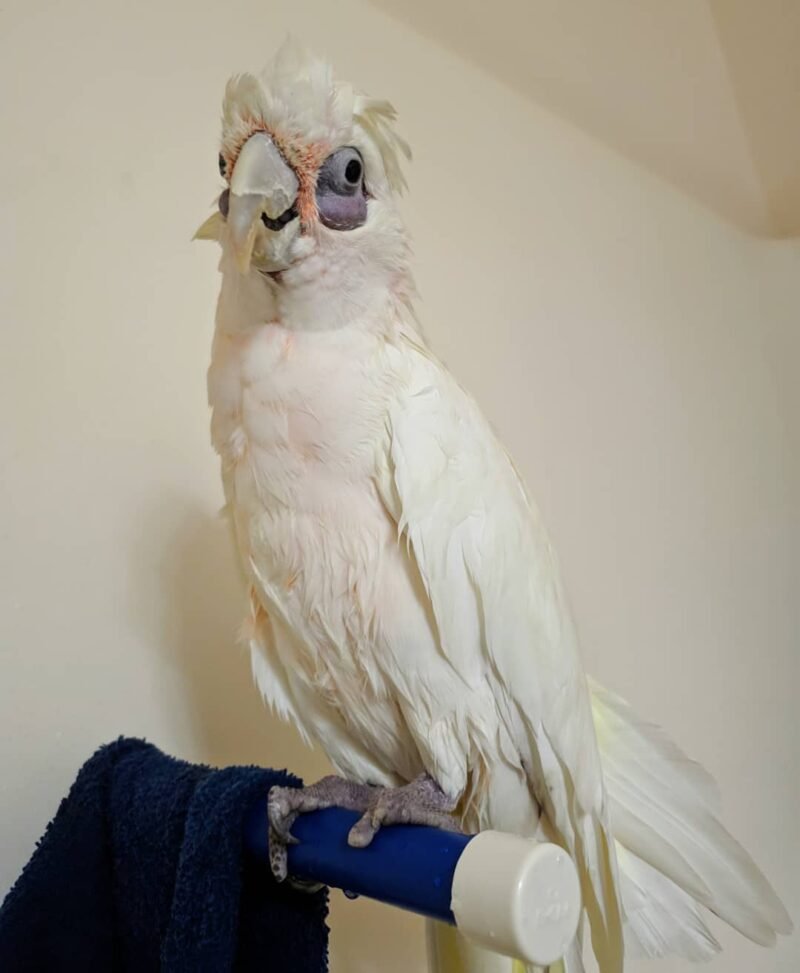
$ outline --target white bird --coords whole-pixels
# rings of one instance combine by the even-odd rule
[[[706,923],[706,909],[765,946],[792,928],[787,913],[759,869],[719,822],[715,784],[659,728],[640,720],[622,700],[586,680],[554,552],[520,476],[474,402],[429,350],[414,319],[408,241],[395,201],[404,184],[399,161],[409,150],[394,131],[394,109],[335,79],[328,65],[288,43],[260,76],[241,74],[227,83],[219,168],[229,187],[198,235],[220,241],[222,280],[209,380],[213,443],[221,458],[225,493],[250,591],[251,610],[246,628],[256,683],[271,707],[324,749],[338,773],[355,784],[339,791],[330,779],[275,807],[288,826],[296,812],[338,798],[368,811],[351,838],[364,845],[381,823],[404,817],[446,825],[451,809],[466,830],[491,828],[554,840],[567,849],[578,867],[591,942],[602,973],[619,973],[626,952],[705,959],[720,949]],[[457,951],[461,970],[510,970],[512,962],[448,940],[451,931],[437,926],[438,948]],[[583,970],[579,940],[563,962],[568,973]]]

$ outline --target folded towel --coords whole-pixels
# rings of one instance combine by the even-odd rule
[[[316,973],[327,969],[327,892],[308,894],[274,882],[268,867],[243,855],[242,826],[247,810],[274,785],[299,785],[301,781],[283,772],[251,767],[234,767],[218,770],[173,759],[144,741],[124,738],[100,748],[82,769],[23,872],[0,909],[0,970],[15,973],[34,971],[128,971],[274,973]]]

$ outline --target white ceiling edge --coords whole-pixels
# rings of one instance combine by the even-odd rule
[[[800,236],[800,7],[782,0],[647,0],[603,0],[603,4],[565,4],[558,0],[444,0],[370,0],[376,6],[477,65],[532,100],[574,124],[708,206],[726,220],[759,237]]]

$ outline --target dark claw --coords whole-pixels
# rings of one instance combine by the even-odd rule
[[[218,201],[218,207],[223,218],[227,219],[229,208],[229,197],[230,191],[226,188],[221,194]]]
[[[288,859],[285,845],[272,829],[270,829],[269,836],[269,859],[271,871],[277,882],[281,883],[286,880],[288,873]]]

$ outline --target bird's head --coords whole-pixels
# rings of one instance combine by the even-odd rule
[[[227,185],[219,197],[218,210],[198,231],[198,237],[218,239],[223,248],[223,271],[262,278],[281,290],[306,287],[325,278],[329,288],[342,288],[355,296],[359,290],[393,285],[406,276],[407,241],[396,207],[396,196],[404,186],[399,157],[409,157],[408,147],[393,129],[395,113],[390,104],[361,95],[348,84],[335,80],[330,66],[289,41],[260,75],[244,74],[233,77],[227,84],[223,105],[219,171]]]

